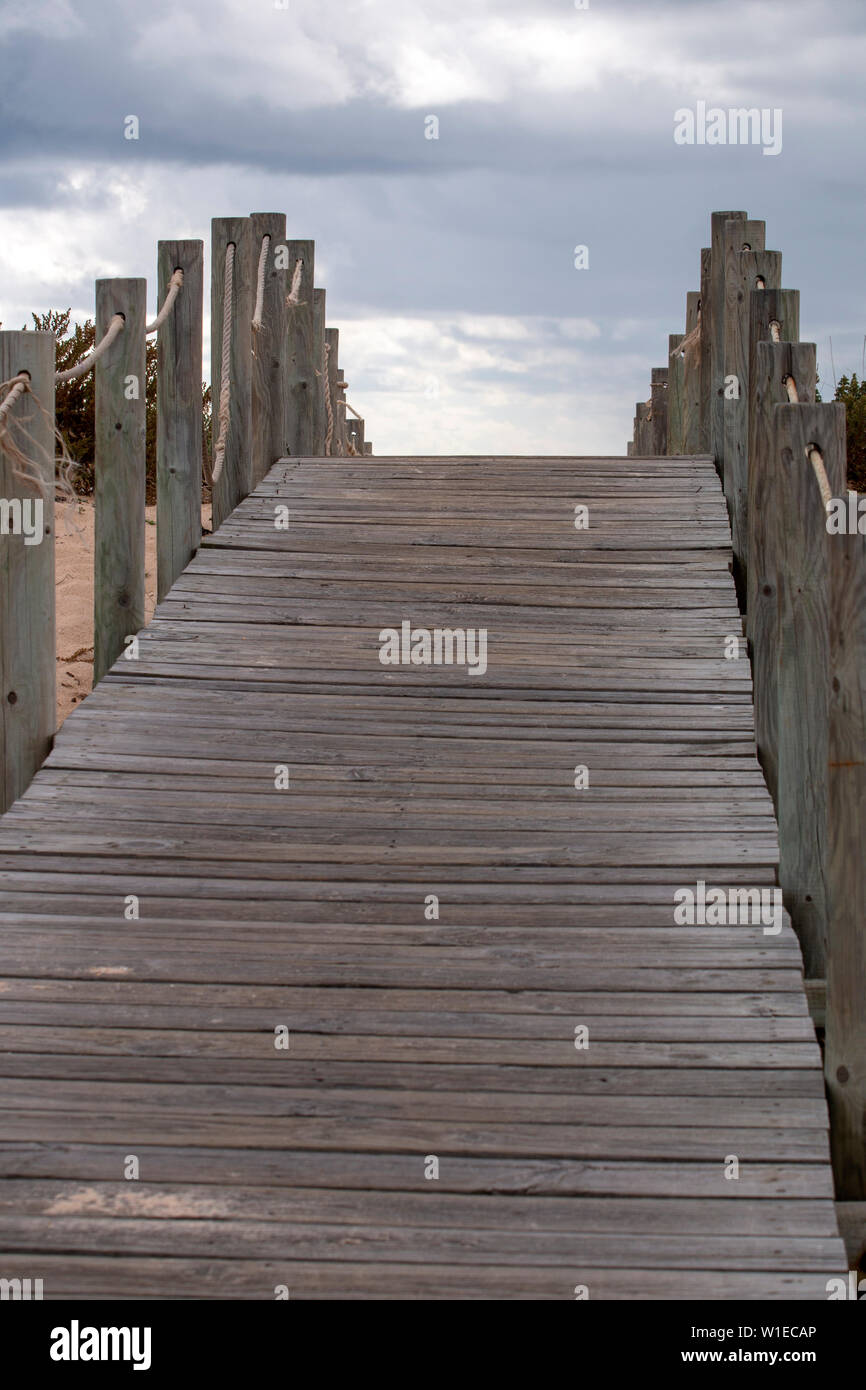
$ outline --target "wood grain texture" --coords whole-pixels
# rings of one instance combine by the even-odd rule
[[[203,433],[202,402],[203,243],[199,241],[160,241],[158,251],[158,302],[161,306],[174,270],[183,270],[183,287],[157,337],[157,600],[161,601],[198,550],[201,541],[202,463]]]
[[[253,488],[263,480],[275,462],[286,454],[287,446],[284,429],[286,416],[287,296],[291,277],[285,240],[286,222],[285,213],[255,213],[250,215],[250,244],[254,273],[254,301],[257,294],[257,277],[264,236],[269,237],[265,268],[261,326],[253,329],[251,335],[251,474],[250,481]]]
[[[728,224],[740,223],[745,233],[747,213],[743,211],[722,211],[711,213],[711,235],[708,261],[705,267],[702,259],[702,363],[702,413],[704,444],[707,452],[713,456],[718,473],[722,476],[724,453],[724,398],[726,250],[733,234]]]
[[[313,358],[315,367],[313,454],[325,457],[325,440],[327,429],[327,413],[325,399],[325,338],[326,316],[326,290],[322,288],[314,288]]]
[[[213,489],[213,529],[217,530],[252,488],[251,395],[252,354],[251,323],[254,307],[257,259],[254,255],[250,219],[245,217],[212,219],[211,258],[211,329],[212,459],[215,454],[219,434],[226,251],[231,242],[235,248],[233,267],[233,303],[231,312],[229,425],[222,472]]]
[[[748,510],[750,570],[750,605],[747,629],[751,648],[754,689],[755,730],[758,753],[771,794],[776,802],[778,782],[778,674],[780,609],[779,586],[780,549],[784,541],[780,521],[780,491],[785,483],[773,436],[775,406],[787,402],[786,377],[793,376],[802,402],[814,401],[816,378],[816,352],[814,344],[758,342],[755,346],[755,367],[750,379],[750,497]]]
[[[5,810],[22,794],[49,752],[56,726],[55,539],[54,439],[51,424],[54,414],[55,341],[53,333],[0,331],[0,380],[6,381],[22,372],[29,373],[32,392],[25,393],[12,408],[14,424],[9,425],[14,443],[35,465],[44,483],[44,496],[14,476],[12,460],[0,449],[0,500],[21,505],[23,521],[27,509],[32,540],[40,534],[35,506],[41,499],[42,531],[38,543],[27,544],[24,532],[11,530],[14,518],[10,512],[9,530],[0,535],[0,810]],[[43,404],[45,415],[38,408],[36,400]]]
[[[53,1294],[272,1298],[274,1283],[289,1283],[293,1298],[571,1297],[578,1281],[596,1297],[820,1298],[845,1261],[835,1223],[821,1060],[804,996],[800,949],[786,917],[774,936],[754,924],[678,925],[673,894],[697,882],[774,891],[777,831],[754,751],[748,659],[724,657],[726,635],[739,630],[724,497],[708,457],[668,458],[284,458],[204,546],[161,605],[136,664],[115,673],[67,720],[47,764],[0,826],[0,1230],[7,1278],[25,1265]],[[380,630],[403,622],[487,630],[488,667],[381,665]],[[290,506],[290,531],[272,527],[274,502]],[[123,1157],[140,1156],[141,1181],[123,1181]],[[730,1153],[743,1163],[736,1183],[723,1174]],[[589,528],[575,529],[576,505],[589,507]]]
[[[775,405],[773,415],[774,448],[779,462],[778,524],[779,629],[778,652],[778,814],[780,837],[780,883],[803,949],[806,974],[817,979],[825,976],[827,925],[826,880],[826,823],[827,811],[829,612],[827,519],[818,483],[807,455],[807,444],[818,445],[834,497],[844,495],[846,474],[845,409],[840,403],[810,404]]]
[[[288,256],[288,280],[291,287],[295,265],[301,261],[300,279],[297,302],[287,305],[287,338],[285,387],[286,399],[285,441],[287,453],[292,457],[315,455],[318,372],[322,369],[316,355],[316,334],[314,324],[315,245],[313,240],[287,240]]]
[[[145,621],[146,379],[145,351],[146,283],[145,279],[96,281],[96,341],[104,336],[114,313],[126,316],[123,330],[95,366],[94,599],[94,684],[98,683],[125,650],[125,639],[138,633]]]
[[[860,534],[827,535],[830,627],[827,862],[828,925],[825,1073],[834,1128],[832,1145],[837,1194],[842,1200],[860,1204],[860,1230],[862,1238],[866,1178],[863,1119],[866,1114],[866,1030],[863,1001],[866,996],[866,880],[863,851],[866,834],[866,772],[863,749],[866,744],[866,537]]]
[[[750,295],[758,286],[775,288],[781,285],[781,253],[763,250],[763,224],[741,223],[731,223],[726,250],[725,316],[725,379],[727,384],[724,402],[724,485],[731,525],[737,587],[744,609],[746,601],[749,395]],[[750,250],[739,249],[746,238],[750,240]],[[741,226],[746,228],[746,236],[741,235]],[[757,225],[758,237],[753,232]]]

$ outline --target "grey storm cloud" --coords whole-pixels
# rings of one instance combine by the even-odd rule
[[[335,320],[474,314],[525,318],[532,332],[495,349],[493,361],[469,367],[481,411],[500,352],[504,375],[523,360],[522,391],[572,390],[569,368],[534,364],[549,344],[570,342],[550,326],[558,320],[587,320],[599,326],[595,340],[572,342],[575,379],[587,379],[591,361],[623,392],[620,434],[628,433],[633,400],[646,396],[649,367],[663,361],[667,332],[681,330],[686,291],[698,285],[699,257],[713,207],[740,207],[767,220],[767,243],[784,251],[785,282],[802,289],[802,333],[833,337],[839,369],[850,368],[866,323],[861,275],[862,194],[854,175],[862,160],[866,26],[862,0],[726,3],[722,0],[593,0],[584,15],[570,1],[444,0],[437,6],[370,0],[336,4],[210,3],[38,3],[0,21],[0,212],[12,220],[26,210],[50,218],[113,207],[110,173],[169,188],[179,222],[207,239],[210,216],[272,205],[286,208],[295,234],[313,236],[328,271],[329,308]],[[673,142],[674,111],[697,102],[782,109],[783,153],[767,159],[756,146],[680,147]],[[140,141],[123,140],[123,119],[132,112],[141,120]],[[578,242],[590,248],[590,271],[575,270],[572,251]],[[439,140],[424,139],[424,118],[432,112],[439,120]],[[78,185],[64,177],[73,165],[98,175]],[[210,169],[221,206],[202,196]],[[71,287],[87,279],[80,262],[68,266]],[[150,227],[150,238],[174,234],[171,225]],[[227,205],[224,189],[247,202]]]

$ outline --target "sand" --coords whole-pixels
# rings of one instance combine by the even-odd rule
[[[94,555],[94,509],[92,500],[77,499],[67,520],[64,507],[58,506],[56,536],[57,671],[58,727],[92,688],[93,666],[93,581]],[[150,623],[156,604],[156,506],[146,508],[145,549],[146,623]],[[210,530],[210,506],[203,508],[203,525]]]

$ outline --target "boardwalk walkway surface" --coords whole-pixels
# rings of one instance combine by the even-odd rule
[[[45,1297],[272,1297],[280,1284],[294,1297],[506,1297],[603,1298],[826,1298],[825,1281],[847,1267],[836,1228],[820,1059],[803,992],[798,944],[789,927],[674,925],[673,892],[697,883],[772,887],[778,847],[771,806],[754,755],[748,660],[724,658],[725,638],[739,632],[724,501],[709,459],[382,459],[284,460],[205,544],[142,636],[139,661],[123,660],[64,725],[47,765],[0,825],[0,1131],[0,1275],[44,1278]],[[412,626],[487,628],[487,671],[381,665],[379,630]],[[277,505],[289,505],[289,530],[274,527]],[[579,504],[589,506],[589,529],[574,528]]]

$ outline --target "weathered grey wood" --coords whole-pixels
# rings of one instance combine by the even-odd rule
[[[651,440],[653,455],[666,455],[668,451],[667,446],[668,386],[669,368],[665,367],[651,369],[651,397],[650,418],[652,427]]]
[[[668,353],[669,359],[668,378],[667,425],[667,454],[671,456],[683,453],[683,407],[684,361],[682,353],[678,351],[684,337],[683,333],[668,336]]]
[[[702,448],[701,427],[701,341],[692,342],[682,358],[682,454],[698,453]],[[698,327],[700,310],[700,291],[689,291],[687,297],[685,332],[687,338]]]
[[[161,307],[175,269],[183,271],[183,287],[157,337],[157,597],[160,602],[198,550],[201,541],[202,465],[203,430],[202,404],[203,243],[199,241],[160,241],[158,249],[158,303]]]
[[[759,513],[762,506],[760,494],[763,486],[760,466],[752,467],[748,461],[755,457],[759,427],[766,448],[768,426],[766,419],[759,424],[756,412],[759,407],[753,384],[757,370],[757,356],[759,343],[772,341],[771,324],[777,324],[781,342],[799,343],[799,291],[769,287],[762,290],[752,289],[749,294],[749,375],[747,458],[746,622],[748,635],[751,639],[759,592],[756,563],[758,553],[764,549],[763,520]],[[797,363],[801,376],[806,368],[800,397],[805,400],[814,400],[814,370],[808,366],[808,358]],[[766,411],[768,400],[772,405],[786,398],[778,389],[767,398],[765,389],[759,406]],[[792,369],[779,362],[779,374],[772,377],[778,388],[781,384],[780,378]]]
[[[830,638],[827,833],[828,944],[827,949],[827,1008],[825,1070],[832,1125],[832,1148],[837,1197],[861,1204],[860,1238],[863,1234],[863,1203],[866,1198],[866,1148],[864,1144],[864,1116],[866,1112],[866,937],[866,855],[866,758],[866,536],[859,534],[828,534]]]
[[[97,280],[96,285],[96,340],[103,338],[114,313],[125,315],[124,328],[95,366],[94,686],[125,650],[127,637],[136,636],[145,622],[145,567],[144,544],[146,479],[146,377],[145,354],[146,281],[142,279]]]
[[[651,457],[654,453],[654,447],[653,428],[651,416],[651,405],[647,402],[637,402],[636,407],[636,425],[635,454],[641,457]]]
[[[774,890],[778,847],[769,801],[754,754],[747,659],[724,660],[724,636],[737,626],[724,497],[707,459],[391,459],[308,457],[280,462],[181,576],[144,638],[141,664],[109,676],[66,726],[30,792],[0,824],[0,1045],[3,1134],[0,1238],[64,1294],[175,1292],[197,1261],[196,1292],[211,1297],[287,1280],[297,1293],[549,1294],[588,1276],[593,1295],[814,1294],[844,1259],[834,1224],[820,1053],[808,1019],[797,942],[786,918],[772,937],[757,925],[685,926],[673,921],[674,888],[698,881]],[[489,670],[384,667],[376,656],[379,627],[411,621],[489,628]],[[645,1251],[639,1279],[585,1265],[591,1259],[619,1265],[625,1232]],[[142,1183],[119,1182],[123,1154],[141,1147]],[[722,1176],[727,1151],[744,1160],[735,1203]],[[275,499],[293,510],[289,538],[271,525]],[[573,503],[589,500],[591,529],[571,532]],[[123,919],[128,894],[139,896],[139,920]],[[437,1182],[423,1176],[428,1154],[442,1161]],[[278,1024],[292,1031],[285,1053],[273,1047]],[[589,1048],[575,1048],[577,1025],[589,1027]],[[280,791],[273,774],[285,762],[292,778]],[[576,764],[587,764],[589,785],[576,789]]]
[[[816,352],[814,344],[757,342],[754,369],[750,375],[750,486],[748,507],[750,599],[748,629],[753,669],[756,741],[759,756],[771,794],[776,801],[778,777],[778,654],[779,632],[779,549],[782,542],[779,523],[779,489],[784,485],[778,457],[773,444],[773,409],[787,400],[786,377],[793,376],[802,402],[814,401],[816,377]]]
[[[814,442],[820,448],[833,495],[842,495],[845,487],[845,407],[841,404],[777,404],[773,411],[773,444],[780,487],[776,493],[779,612],[778,672],[778,780],[777,803],[780,845],[780,881],[788,910],[801,943],[807,976],[821,978],[825,976],[827,923],[826,884],[826,847],[828,727],[827,680],[829,637],[826,513],[816,477],[807,455],[807,445]]]
[[[289,457],[316,456],[316,402],[318,378],[316,374],[321,368],[316,352],[316,335],[314,323],[314,304],[315,248],[313,240],[289,240],[287,244],[289,261],[288,278],[291,287],[296,264],[301,263],[297,302],[287,306],[286,450]]]
[[[249,217],[212,219],[211,259],[211,351],[212,441],[211,458],[215,457],[219,434],[226,251],[230,242],[235,247],[233,267],[233,301],[231,317],[230,384],[229,424],[222,473],[212,490],[213,530],[217,530],[252,488],[251,417],[252,365],[252,329],[257,261],[254,265],[251,227]]]
[[[325,328],[325,339],[327,350],[326,410],[327,418],[325,452],[328,457],[337,457],[340,453],[339,394],[338,387],[338,371],[339,329]]]
[[[781,253],[763,250],[764,223],[732,223],[727,228],[725,303],[724,485],[731,525],[735,580],[743,608],[746,604],[749,394],[750,298],[752,290],[778,287],[781,283]],[[744,241],[750,242],[750,249],[739,249]]]
[[[627,457],[632,457],[634,452],[634,439],[627,441]]]
[[[0,531],[0,763],[0,811],[5,811],[24,791],[49,752],[56,725],[54,442],[53,432],[55,341],[51,333],[2,331],[0,335],[0,380],[6,381],[24,371],[30,374],[30,389],[10,407],[10,432],[13,442],[32,463],[43,480],[44,494],[14,476],[13,460],[0,448],[0,504],[13,503],[21,507],[21,521],[30,528],[30,545],[24,529],[13,532],[15,505]]]
[[[314,293],[314,329],[313,354],[316,371],[314,399],[315,404],[314,419],[313,453],[320,457],[325,457],[325,441],[327,430],[325,363],[326,290],[315,288]]]
[[[365,440],[364,447],[364,451],[365,455],[373,455],[373,447],[372,442]]]
[[[251,335],[251,459],[250,482],[252,488],[262,481],[276,461],[287,454],[288,446],[285,433],[286,412],[287,295],[290,284],[290,274],[285,246],[286,216],[280,213],[253,213],[250,217],[250,250],[253,267],[253,302],[257,299],[258,272],[264,237],[270,238],[266,255],[261,327],[253,327]]]
[[[746,223],[747,215],[744,211],[724,211],[711,213],[711,238],[707,256],[702,249],[701,272],[701,400],[702,446],[714,459],[717,469],[721,473],[724,444],[724,316],[725,294],[725,244],[730,234],[725,227],[728,222]]]

